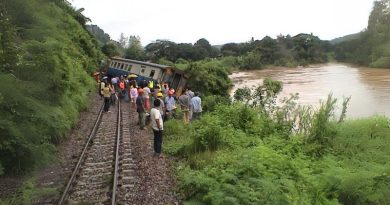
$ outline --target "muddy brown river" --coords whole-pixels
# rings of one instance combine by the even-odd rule
[[[342,64],[326,64],[301,68],[276,68],[253,71],[239,72],[234,73],[230,76],[234,83],[234,86],[231,92],[232,95],[235,90],[246,86],[251,88],[262,83],[263,78],[269,77],[283,82],[283,90],[278,98],[280,99],[287,96],[291,93],[299,93],[299,98],[298,103],[304,105],[310,105],[318,107],[321,100],[325,100],[330,92],[339,100],[337,104],[340,109],[342,103],[343,97],[351,97],[348,108],[347,115],[348,118],[356,118],[370,116],[376,114],[390,116],[390,69],[360,68]]]

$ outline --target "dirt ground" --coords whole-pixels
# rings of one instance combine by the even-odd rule
[[[147,130],[141,130],[137,124],[137,114],[134,110],[130,115],[133,120],[131,121],[130,128],[134,130],[131,135],[131,141],[132,153],[134,153],[134,159],[137,169],[135,174],[137,179],[131,199],[129,204],[140,205],[138,204],[153,205],[180,204],[180,201],[178,195],[174,190],[175,182],[172,177],[173,176],[171,164],[168,157],[162,156],[164,157],[155,156],[153,150],[153,132],[149,125]]]
[[[175,183],[168,158],[157,158],[152,156],[152,132],[150,129],[140,131],[135,122],[130,125],[134,131],[135,136],[132,144],[134,149],[135,157],[135,162],[138,167],[136,174],[139,181],[135,186],[133,197],[132,204],[180,204],[177,196],[174,192]],[[57,192],[45,195],[43,197],[34,199],[30,204],[56,204],[72,172],[87,138],[93,126],[98,113],[102,105],[103,101],[98,95],[93,95],[90,106],[84,111],[80,113],[80,120],[65,139],[58,147],[58,161],[42,169],[37,171],[32,175],[36,180],[36,188],[53,188]],[[0,198],[6,198],[11,196],[17,194],[20,187],[25,179],[30,177],[2,177],[0,180]],[[135,120],[136,113],[132,114]]]

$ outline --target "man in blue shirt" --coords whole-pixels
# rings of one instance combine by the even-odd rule
[[[166,113],[166,118],[168,119],[172,117],[175,117],[176,101],[175,97],[173,96],[174,92],[171,90],[169,90],[168,95],[165,99]]]
[[[191,99],[191,103],[193,111],[193,114],[192,119],[195,120],[200,118],[202,112],[201,99],[198,92],[195,92],[195,96]]]

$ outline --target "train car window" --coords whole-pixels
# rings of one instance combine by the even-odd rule
[[[149,77],[152,78],[153,78],[154,74],[155,74],[155,70],[151,70]]]
[[[143,67],[141,70],[141,73],[144,73],[145,71],[145,69]]]
[[[128,71],[131,71],[132,67],[132,65],[128,65]]]
[[[121,69],[124,69],[124,64],[122,62],[121,67]]]
[[[112,67],[116,68],[116,66],[117,62],[114,62]]]

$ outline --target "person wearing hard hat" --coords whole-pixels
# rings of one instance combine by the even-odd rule
[[[140,125],[140,129],[143,130],[145,130],[145,110],[146,112],[145,103],[145,99],[143,94],[144,92],[142,88],[139,88],[138,91],[138,96],[136,100],[136,103],[138,115],[138,124]]]
[[[158,156],[163,159],[163,155],[161,155],[162,142],[163,134],[163,119],[158,108],[159,108],[161,104],[160,105],[161,101],[159,99],[155,99],[153,103],[154,106],[153,107],[151,110],[151,120],[152,128],[154,136],[154,144],[153,142],[154,148],[154,156]]]
[[[164,117],[161,119],[164,119],[165,115],[165,104],[162,98],[163,96],[164,95],[160,92],[158,93],[157,94],[157,100],[158,98],[161,102],[160,103],[160,107],[159,105],[158,109],[160,112],[162,117]]]

